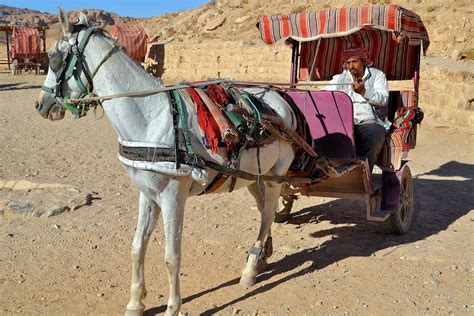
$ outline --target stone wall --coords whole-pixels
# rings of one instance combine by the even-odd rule
[[[420,104],[427,115],[446,121],[460,125],[470,126],[474,125],[474,71],[471,63],[456,62],[441,58],[423,59],[421,71],[420,91]]]
[[[279,44],[272,46],[241,41],[227,41],[225,42],[199,43],[172,43],[164,45],[158,45],[149,51],[156,62],[148,61],[147,67],[151,69],[155,74],[162,77],[165,82],[169,83],[178,82],[184,80],[190,81],[203,80],[210,78],[227,78],[238,80],[289,82],[291,58],[291,49],[283,44]]]
[[[198,43],[172,43],[156,46],[150,51],[153,60],[147,60],[147,67],[157,75],[161,76],[166,83],[174,83],[182,81],[195,81],[213,78],[227,78],[238,80],[280,82],[288,82],[290,77],[291,55],[291,49],[283,44],[271,46],[260,43],[237,41],[228,41],[224,42]],[[426,113],[427,118],[432,117],[462,125],[469,125],[474,124],[474,91],[473,87],[474,75],[473,66],[462,61],[455,62],[441,58],[422,58],[419,104]],[[409,81],[407,86],[412,87]],[[397,89],[393,84],[391,88]]]

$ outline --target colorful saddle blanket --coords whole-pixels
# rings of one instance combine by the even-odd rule
[[[178,95],[183,99],[189,100],[195,105],[199,126],[203,133],[202,144],[213,152],[217,152],[220,147],[226,147],[229,155],[229,161],[238,160],[238,152],[243,148],[262,146],[274,140],[274,136],[255,120],[250,120],[238,113],[227,110],[230,106],[241,106],[251,104],[252,108],[251,112],[257,112],[269,115],[276,115],[272,109],[261,99],[245,92],[241,88],[226,84],[211,84],[197,88],[180,89]],[[275,88],[269,88],[277,93],[289,104],[296,116],[297,134],[301,136],[308,144],[312,144],[312,140],[308,126],[303,114],[295,104],[290,96],[282,90]],[[290,168],[293,172],[311,174],[315,168],[315,164],[304,150],[296,146],[296,159]]]
[[[415,147],[416,137],[416,124],[420,124],[423,119],[423,111],[417,106],[416,93],[411,90],[391,92],[391,101],[394,104],[388,104],[392,112],[387,114],[392,122],[391,132],[387,134],[386,141],[381,151],[377,164],[386,170],[395,171],[400,169],[402,165],[402,161],[407,158],[409,150]]]

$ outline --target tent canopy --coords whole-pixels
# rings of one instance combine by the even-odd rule
[[[37,28],[23,27],[14,27],[12,31],[13,46],[11,52],[11,59],[38,58],[40,54],[40,34]]]
[[[368,50],[375,67],[385,72],[389,80],[401,80],[412,79],[416,66],[415,66],[421,44],[425,53],[429,45],[429,39],[427,31],[418,15],[397,5],[374,5],[374,6],[355,8],[337,8],[327,9],[316,12],[300,13],[278,16],[263,16],[257,24],[262,40],[268,44],[272,44],[284,39],[290,38],[301,43],[299,66],[299,80],[330,80],[332,76],[342,71],[342,52],[347,49],[362,47]]]
[[[128,54],[134,59],[139,62],[143,62],[144,61],[147,49],[147,41],[148,37],[144,30],[141,26],[137,25],[119,24],[115,24],[110,33],[125,49]]]

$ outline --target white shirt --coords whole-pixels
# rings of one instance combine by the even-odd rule
[[[350,71],[346,69],[340,74],[334,76],[330,83],[336,85],[330,85],[326,87],[326,90],[337,90],[342,91],[349,95],[354,105],[354,124],[374,123],[378,123],[385,127],[387,124],[378,117],[373,107],[374,106],[378,108],[386,106],[389,94],[388,84],[385,74],[378,69],[366,67],[362,78],[365,82],[364,84],[366,91],[364,96],[352,90],[353,77]]]

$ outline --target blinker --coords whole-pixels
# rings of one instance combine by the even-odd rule
[[[54,72],[58,72],[60,70],[63,63],[62,53],[58,51],[57,51],[49,54],[49,66]]]

